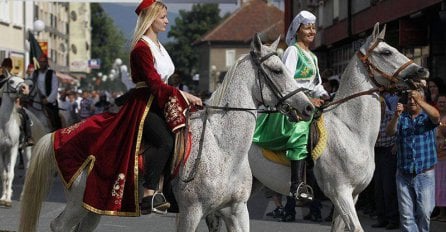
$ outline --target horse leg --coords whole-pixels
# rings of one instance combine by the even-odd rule
[[[74,231],[78,225],[89,213],[83,206],[83,195],[85,188],[86,180],[87,176],[87,172],[84,170],[80,176],[76,179],[70,189],[70,190],[65,189],[65,193],[67,200],[67,202],[64,210],[51,222],[50,226],[53,232]]]
[[[216,232],[220,231],[221,223],[220,216],[215,213],[216,212],[209,214],[206,217],[206,221],[205,219],[209,232]]]
[[[177,232],[195,232],[203,215],[201,204],[200,206],[196,205],[198,206],[189,206],[186,208],[181,208],[179,209],[179,213],[177,215]]]
[[[10,153],[10,157],[6,158],[5,163],[6,178],[5,182],[6,182],[4,191],[5,190],[6,190],[3,205],[6,207],[11,207],[12,205],[12,199],[11,201],[13,191],[12,188],[13,181],[14,177],[14,170],[18,153],[18,145],[16,145],[11,148]]]
[[[333,217],[331,229],[331,232],[339,232],[344,231],[345,227],[345,224],[341,216],[338,211],[339,210],[334,209],[333,213]]]
[[[359,221],[355,208],[355,202],[357,198],[357,196],[353,196],[351,191],[344,190],[340,190],[334,200],[333,203],[337,212],[343,220],[346,225],[348,231],[357,232],[361,232],[364,230],[363,229]],[[339,223],[338,221],[339,226],[341,225],[340,221]],[[337,228],[340,229],[342,228]]]
[[[246,202],[238,202],[240,203],[236,203],[231,207],[224,208],[219,211],[223,216],[227,230],[228,231],[243,231],[248,232],[249,230],[249,214]]]
[[[91,213],[93,212],[88,212],[88,213],[82,220],[78,225],[75,231],[80,232],[87,232],[94,231],[98,225],[100,221],[101,217],[99,214]]]

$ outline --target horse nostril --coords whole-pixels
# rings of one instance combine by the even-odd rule
[[[420,68],[419,68],[417,72],[420,73],[425,73],[426,71],[426,69],[422,67]]]
[[[311,113],[313,113],[314,110],[314,106],[310,104],[308,106],[307,104],[306,111],[306,112]]]

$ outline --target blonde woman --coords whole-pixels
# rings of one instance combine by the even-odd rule
[[[85,208],[98,214],[126,216],[135,216],[168,210],[170,206],[162,194],[158,192],[160,177],[174,148],[174,134],[185,126],[184,112],[189,105],[202,105],[201,99],[167,85],[167,79],[174,71],[174,66],[167,52],[158,40],[158,33],[165,31],[168,23],[166,6],[161,2],[150,0],[143,0],[136,10],[138,17],[130,56],[131,78],[137,87],[128,93],[118,113],[105,113],[94,115],[70,127],[59,130],[54,133],[54,147],[59,170],[64,179],[66,187],[69,188],[78,175],[87,167],[89,171],[83,200]],[[143,151],[144,160],[143,181],[144,188],[142,202],[138,198],[138,166],[140,162],[136,155]]]
[[[144,151],[144,196],[141,205],[141,214],[150,213],[153,208],[163,210],[169,207],[169,203],[165,201],[163,197],[155,197],[152,204],[152,199],[158,188],[160,177],[173,150],[174,146],[174,138],[172,130],[169,126],[164,115],[164,107],[169,100],[173,98],[181,99],[183,97],[193,104],[201,105],[201,99],[185,92],[180,91],[171,86],[167,85],[168,77],[174,73],[174,66],[169,55],[158,39],[158,32],[166,32],[166,27],[168,23],[166,5],[161,2],[150,0],[145,0],[138,7],[135,12],[137,13],[138,19],[132,43],[133,47],[130,58],[132,74],[132,80],[137,84],[144,86],[137,94],[146,96],[149,92],[153,97],[153,102],[144,123],[143,141],[149,148]]]

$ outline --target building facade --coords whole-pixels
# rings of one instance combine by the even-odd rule
[[[0,46],[0,61],[7,57],[13,58],[13,73],[25,77],[25,68],[30,62],[28,32],[32,33],[39,43],[44,53],[48,56],[50,67],[61,73],[80,73],[85,74],[90,72],[87,65],[90,58],[91,42],[91,23],[90,3],[78,3],[39,1],[23,1],[1,0],[0,5]],[[37,28],[37,20],[43,28]]]

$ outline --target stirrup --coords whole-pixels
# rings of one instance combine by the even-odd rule
[[[152,206],[151,211],[158,214],[165,215],[167,214],[167,211],[170,207],[170,203],[168,202],[167,201],[163,193],[162,192],[158,192],[156,191],[152,197],[151,208]],[[160,195],[163,199],[163,204],[157,207],[154,207],[154,200],[157,195]]]
[[[312,187],[308,185],[303,182],[301,182],[298,186],[296,192],[294,193],[290,192],[290,196],[295,198],[297,200],[312,201],[314,196]]]

